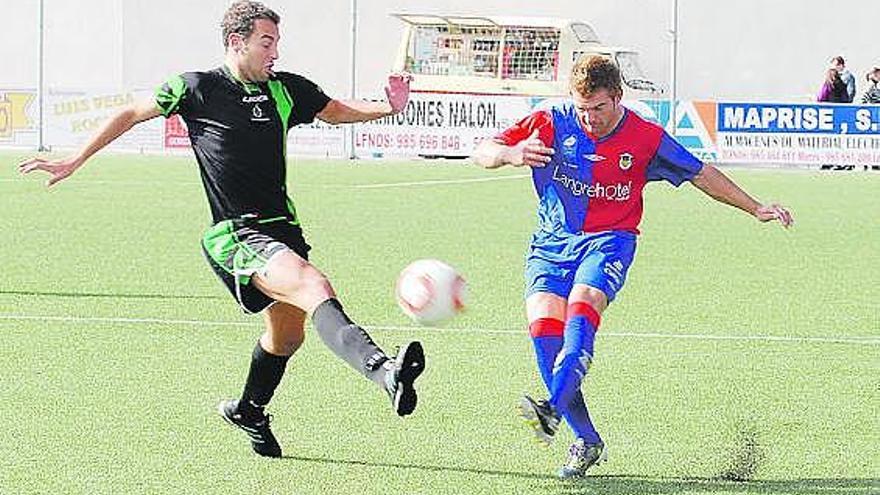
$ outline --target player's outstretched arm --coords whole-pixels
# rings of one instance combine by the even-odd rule
[[[471,158],[476,164],[488,169],[498,168],[504,165],[521,166],[542,167],[551,161],[554,152],[553,148],[548,147],[538,137],[538,130],[534,130],[529,137],[512,146],[506,145],[495,139],[485,139],[477,146]]]
[[[389,75],[385,89],[386,101],[348,100],[332,99],[317,116],[322,121],[333,124],[364,122],[396,114],[403,110],[408,102],[412,77],[409,73],[396,73]]]
[[[786,228],[791,226],[794,222],[792,215],[784,206],[775,203],[769,204],[762,204],[753,198],[713,165],[706,164],[692,181],[696,187],[717,201],[736,207],[748,213],[761,222],[776,220]]]
[[[51,186],[73,174],[80,167],[94,154],[106,146],[140,122],[154,118],[161,114],[154,101],[151,100],[147,102],[133,104],[121,110],[106,121],[97,132],[83,147],[76,155],[56,160],[48,160],[44,158],[37,157],[24,161],[18,165],[19,173],[27,174],[35,170],[42,170],[50,175],[46,185]]]

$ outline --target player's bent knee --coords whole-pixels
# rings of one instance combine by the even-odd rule
[[[317,276],[301,277],[282,287],[276,297],[278,299],[292,304],[302,309],[308,313],[312,313],[317,306],[328,299],[336,297],[333,288],[325,277],[318,272]]]
[[[274,299],[289,303],[301,308],[306,309],[314,305],[314,300],[320,302],[334,296],[333,289],[325,275],[312,265],[290,252],[290,256],[279,256],[273,259],[264,271],[256,275],[254,279],[258,287]]]
[[[562,297],[555,294],[547,293],[534,293],[527,298],[526,303],[526,308],[529,320],[530,322],[540,318],[552,318],[561,320],[565,320],[566,308],[566,300]]]
[[[316,276],[309,277],[303,280],[300,285],[299,290],[303,295],[321,302],[331,297],[335,297],[335,293],[328,279],[318,272]]]
[[[568,304],[583,303],[589,304],[593,309],[599,313],[602,313],[607,307],[608,303],[608,299],[605,293],[599,289],[585,285],[576,285],[569,296],[568,300]]]

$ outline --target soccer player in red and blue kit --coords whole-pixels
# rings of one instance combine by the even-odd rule
[[[572,100],[531,114],[494,138],[483,141],[476,149],[473,160],[488,169],[506,165],[531,167],[534,185],[538,198],[538,226],[531,242],[525,266],[527,315],[539,370],[550,396],[547,400],[521,399],[522,414],[540,439],[550,444],[563,416],[577,437],[559,474],[563,478],[583,477],[590,467],[604,461],[607,455],[604,443],[592,423],[580,387],[594,357],[594,340],[603,311],[621,290],[635,252],[643,208],[642,191],[648,181],[664,180],[676,186],[688,181],[715,200],[739,208],[762,222],[776,220],[787,228],[793,221],[791,213],[781,205],[759,203],[713,166],[698,160],[659,126],[644,119],[621,105],[622,87],[619,68],[608,58],[593,55],[580,58],[573,67],[570,83]]]

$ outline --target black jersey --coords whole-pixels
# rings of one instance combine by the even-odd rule
[[[288,129],[298,124],[311,122],[330,100],[316,84],[297,74],[278,72],[265,83],[244,83],[237,80],[225,66],[208,72],[189,72],[173,77],[156,91],[156,102],[165,117],[178,113],[186,124],[215,223],[227,219],[253,214],[265,219],[284,217],[298,224],[294,207],[286,192],[286,138]]]

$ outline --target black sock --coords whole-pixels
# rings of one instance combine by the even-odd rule
[[[314,311],[312,317],[313,324],[323,342],[339,357],[344,360],[357,371],[378,384],[383,386],[385,373],[382,364],[388,359],[386,355],[373,341],[366,331],[349,319],[338,300],[331,298],[321,303]]]
[[[261,408],[267,405],[271,399],[283,375],[290,356],[280,356],[271,354],[264,350],[258,340],[254,349],[248,375],[240,404],[246,410],[250,408]]]

